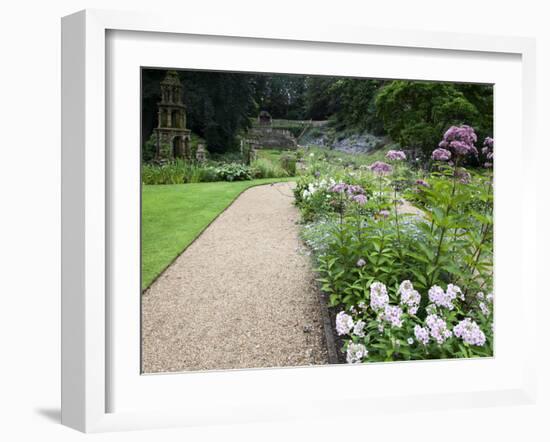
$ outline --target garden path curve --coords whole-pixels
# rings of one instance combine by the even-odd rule
[[[293,204],[292,187],[295,183],[279,183],[250,188],[238,197],[174,262],[144,293],[142,299],[142,370],[147,373],[192,370],[296,366],[328,363],[323,327],[320,298],[310,260],[298,235],[299,211]]]

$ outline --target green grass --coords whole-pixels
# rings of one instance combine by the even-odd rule
[[[257,157],[260,159],[266,159],[278,163],[281,155],[283,152],[287,152],[288,151],[273,149],[259,149],[257,152]]]
[[[352,163],[356,165],[369,165],[377,161],[387,161],[385,157],[386,153],[391,149],[397,148],[397,145],[389,144],[367,153],[357,153],[353,154],[335,150],[331,150],[323,147],[311,146],[305,154],[306,158],[310,153],[314,153],[318,157],[326,156],[328,161],[336,166],[340,160],[344,163]]]
[[[178,184],[172,185],[143,185],[142,190],[142,289],[147,288],[153,281],[225,208],[231,204],[240,193],[249,188],[261,184],[290,180],[294,178],[277,178],[275,179],[261,179],[249,181],[201,183]]]

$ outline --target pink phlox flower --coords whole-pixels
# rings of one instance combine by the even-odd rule
[[[384,309],[389,302],[389,298],[386,287],[383,283],[379,282],[373,282],[370,287],[370,305],[373,310],[378,311]]]
[[[486,304],[483,302],[479,302],[479,306],[481,311],[484,316],[488,316],[490,313],[490,311]]]
[[[364,358],[368,356],[368,350],[363,344],[350,342],[347,348],[346,353],[346,359],[347,363],[354,364],[361,363]]]
[[[477,346],[482,346],[485,344],[486,340],[485,334],[483,332],[476,323],[469,318],[465,318],[465,319],[461,321],[453,328],[453,332],[455,336],[462,339],[466,343]]]
[[[358,337],[364,337],[365,335],[364,329],[366,325],[366,324],[364,321],[360,320],[356,322],[353,328],[353,334]]]
[[[427,345],[429,341],[430,337],[429,333],[429,329],[425,327],[421,327],[420,325],[415,325],[414,329],[414,333],[416,340],[425,345]]]
[[[440,317],[434,314],[427,316],[425,321],[430,331],[430,335],[438,344],[442,344],[444,341],[452,336],[452,332],[447,328],[447,323]]]
[[[415,290],[411,282],[405,279],[400,285],[398,292],[400,296],[400,304],[407,306],[408,313],[413,315],[417,313],[418,309],[421,299],[419,292]]]
[[[453,301],[457,296],[458,292],[452,288],[449,291],[449,287],[445,292],[440,286],[435,285],[430,288],[428,293],[429,299],[432,303],[439,307],[446,308],[450,310],[454,309]]]
[[[382,319],[390,323],[394,327],[401,328],[403,321],[401,317],[403,313],[402,309],[398,306],[394,306],[386,304],[384,308],[384,311],[382,315]]]
[[[353,327],[354,327],[354,323],[352,317],[343,311],[342,311],[337,314],[335,322],[336,322],[336,330],[339,335],[343,335],[348,334]]]

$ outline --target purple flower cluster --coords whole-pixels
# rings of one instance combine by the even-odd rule
[[[363,205],[367,203],[367,199],[366,194],[364,188],[358,185],[351,185],[344,183],[340,182],[333,185],[328,189],[331,192],[336,193],[345,194],[351,198],[351,200]]]
[[[387,304],[385,304],[384,311],[381,318],[385,321],[390,322],[391,326],[399,328],[402,326],[403,321],[401,317],[403,313],[402,309],[398,306],[394,306]]]
[[[356,343],[350,342],[347,348],[346,353],[346,359],[347,363],[354,364],[361,363],[363,358],[368,357],[368,351],[364,345],[360,343]]]
[[[405,152],[398,150],[389,150],[386,155],[385,157],[389,160],[394,161],[398,161],[405,160],[406,156]]]
[[[493,293],[488,293],[486,297],[483,292],[480,292],[476,294],[476,298],[479,300],[478,304],[481,311],[484,316],[488,316],[491,312],[489,306],[493,301]]]
[[[370,305],[373,310],[378,311],[383,310],[389,302],[389,298],[386,287],[383,283],[377,282],[373,282],[370,287]]]
[[[418,341],[425,345],[427,345],[429,341],[430,337],[428,328],[424,327],[422,327],[419,325],[415,325],[414,329],[414,333],[417,340]]]
[[[422,179],[417,179],[415,182],[416,185],[423,187],[430,188],[429,183]]]
[[[442,344],[444,341],[452,336],[452,332],[447,328],[447,323],[440,317],[434,314],[432,314],[427,316],[425,322],[429,329],[430,336],[439,344]]]
[[[352,196],[353,195],[363,195],[366,193],[364,189],[361,186],[357,185],[347,185],[346,191],[348,195]]]
[[[353,327],[354,327],[354,323],[352,317],[343,311],[342,311],[337,314],[335,322],[336,322],[336,330],[339,335],[343,335],[348,334]]]
[[[452,154],[449,150],[441,148],[436,148],[432,153],[432,159],[438,161],[446,161],[450,160]]]
[[[493,154],[494,142],[493,138],[489,137],[486,137],[483,144],[482,150],[482,154],[484,154],[488,159],[492,160],[493,158]]]
[[[473,128],[467,125],[462,125],[460,126],[451,126],[445,133],[442,140],[439,144],[439,148],[446,149],[454,153],[458,156],[463,156],[471,154],[477,155],[478,153],[475,144],[477,137]]]
[[[481,311],[484,316],[488,316],[490,313],[490,311],[486,304],[483,302],[479,302],[479,306]]]
[[[366,325],[366,324],[364,321],[360,320],[356,322],[353,328],[353,334],[356,336],[360,337],[364,337],[365,335],[364,329]]]
[[[486,340],[485,334],[483,332],[476,323],[469,318],[465,318],[465,319],[461,321],[453,328],[453,332],[456,337],[462,338],[464,342],[473,345],[478,346],[482,346],[485,344]]]
[[[457,170],[456,171],[456,176],[459,180],[460,183],[465,184],[469,184],[471,180],[471,176],[469,172],[465,169],[461,168]]]
[[[329,188],[329,191],[335,193],[343,193],[345,192],[347,188],[347,184],[343,183],[336,183]]]
[[[379,161],[377,161],[370,166],[370,170],[379,175],[386,175],[392,172],[393,169],[392,166],[386,163]]]
[[[329,192],[340,193],[345,193],[350,196],[355,195],[365,195],[365,189],[358,185],[352,184],[340,183],[336,183],[329,187]]]
[[[485,156],[487,160],[484,165],[484,167],[489,168],[493,166],[493,157],[494,153],[493,149],[494,145],[494,141],[493,138],[487,137],[486,137],[484,141],[483,146],[481,150],[483,155]]]
[[[458,298],[462,300],[463,301],[465,300],[465,296],[464,294],[459,287],[453,284],[448,284],[447,287],[447,293],[450,293],[454,298]]]
[[[460,288],[452,284],[448,284],[446,292],[440,287],[436,285],[432,286],[428,292],[429,300],[434,304],[439,307],[443,307],[453,311],[454,308],[453,301],[458,297],[463,300],[463,295]]]
[[[351,200],[359,204],[360,205],[365,205],[367,202],[367,197],[363,194],[356,194],[351,197]]]
[[[418,291],[414,290],[413,284],[410,281],[406,280],[399,285],[398,293],[400,296],[400,303],[407,306],[408,313],[412,315],[416,314],[420,303],[421,297]]]
[[[406,315],[405,311],[414,315],[421,302],[421,296],[410,280],[403,280],[395,293],[401,298],[398,305],[391,305],[387,287],[382,283],[377,281],[370,284],[370,306],[363,301],[345,311],[341,311],[336,318],[336,331],[339,336],[346,335],[347,343],[345,349],[347,363],[357,363],[365,361],[369,354],[363,340],[367,335],[367,331],[377,324],[380,334],[387,328],[392,330],[390,335],[393,345],[398,347],[404,344],[412,346],[416,343],[427,346],[431,343],[442,345],[451,339],[454,347],[455,339],[460,340],[469,345],[482,346],[487,342],[487,338],[481,327],[469,317],[458,321],[455,314],[444,314],[441,308],[452,309],[456,307],[452,302],[457,299],[465,301],[465,295],[457,285],[448,284],[446,290],[436,285],[432,286],[428,294],[431,302],[426,308],[427,315],[423,323],[419,323],[418,318]],[[484,315],[489,316],[494,297],[492,293],[485,295],[481,291],[474,295]],[[425,348],[428,355],[438,351],[435,346]],[[374,342],[374,348],[380,347],[371,339],[377,339],[369,333],[369,342]],[[375,317],[368,314],[368,307],[374,309]],[[412,328],[413,334],[408,336]],[[403,336],[398,333],[408,334]],[[401,329],[401,332],[394,329]]]

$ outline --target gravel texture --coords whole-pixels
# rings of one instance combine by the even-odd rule
[[[400,204],[397,208],[397,210],[398,214],[402,214],[415,215],[420,217],[424,217],[425,213],[420,209],[419,208],[414,206],[409,202],[405,200],[402,200]]]
[[[296,366],[328,363],[322,320],[320,296],[317,290],[309,257],[300,252],[303,247],[298,235],[298,211],[293,205],[292,182],[254,187],[246,191],[204,231],[144,293],[142,299],[142,371],[148,373],[196,370]]]

